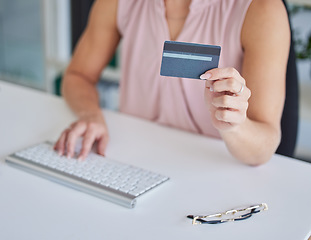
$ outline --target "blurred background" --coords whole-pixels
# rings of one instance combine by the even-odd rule
[[[76,44],[86,25],[89,11],[94,0],[0,0],[0,79],[6,81],[41,90],[56,95],[60,95],[60,90],[62,75],[68,64]],[[299,128],[297,146],[295,156],[300,159],[311,162],[311,113],[311,0],[287,0],[296,52],[300,99],[299,106]],[[119,46],[118,50],[108,66],[103,72],[98,85],[101,106],[113,110],[118,110],[119,81],[120,73],[120,63],[119,58],[121,47]]]

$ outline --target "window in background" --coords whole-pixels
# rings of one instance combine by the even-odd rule
[[[70,0],[0,0],[0,79],[39,89],[53,93],[55,92],[54,85],[56,79],[66,67],[71,56],[71,41],[70,18]]]
[[[46,85],[44,79],[45,74],[44,69],[44,50],[42,29],[41,0],[0,0],[0,77],[1,79],[40,89],[45,89]]]
[[[60,82],[62,75],[68,64],[70,60],[71,56],[71,19],[70,0],[41,0],[43,4],[44,25],[45,47],[46,74],[45,78],[47,83],[47,91],[53,93],[60,93]]]

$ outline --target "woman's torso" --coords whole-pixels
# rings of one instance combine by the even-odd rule
[[[165,7],[164,0],[119,0],[118,15],[118,27],[122,37],[121,65],[122,71],[120,86],[120,110],[123,112],[174,127],[219,138],[219,133],[212,125],[209,111],[205,104],[204,96],[205,82],[201,80],[185,79],[160,76],[160,70],[163,46],[164,41],[171,40],[168,25],[165,14]],[[240,36],[244,18],[251,0],[192,0],[190,10],[176,41],[215,45],[222,46],[219,67],[233,67],[241,72],[242,68],[243,53],[240,40]]]

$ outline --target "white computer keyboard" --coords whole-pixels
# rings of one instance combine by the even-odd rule
[[[64,156],[60,156],[53,150],[52,143],[45,142],[15,153],[6,158],[6,162],[15,167],[26,170],[41,176],[71,187],[127,207],[131,208],[135,206],[137,197],[169,179],[168,177],[134,166],[116,161],[91,152],[84,161],[78,161],[75,159],[68,159]]]

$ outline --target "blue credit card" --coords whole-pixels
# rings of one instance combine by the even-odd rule
[[[165,41],[164,44],[162,59],[161,70],[160,75],[165,76],[187,78],[200,79],[200,75],[211,69],[219,67],[218,66],[221,48],[220,46],[199,44],[171,41]]]

